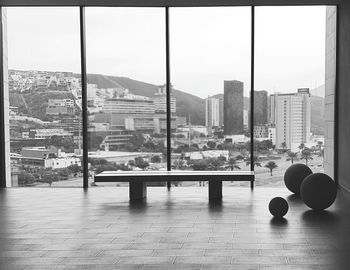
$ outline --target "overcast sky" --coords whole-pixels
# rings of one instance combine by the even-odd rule
[[[201,97],[223,93],[223,80],[239,80],[244,81],[246,96],[250,88],[250,7],[221,7],[219,8],[171,8],[170,16],[171,79],[175,88],[186,91]],[[306,87],[314,88],[324,83],[325,39],[325,7],[256,7],[256,52],[255,71],[256,89],[264,89],[270,92],[295,92],[297,88]],[[87,34],[87,69],[89,73],[122,76],[155,84],[163,84],[165,80],[165,17],[163,8],[86,8]],[[8,42],[9,68],[15,69],[32,70],[71,71],[79,73],[80,69],[79,24],[79,8],[54,8],[8,8]]]

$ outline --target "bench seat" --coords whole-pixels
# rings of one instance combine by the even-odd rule
[[[147,182],[169,182],[174,181],[178,182],[191,181],[209,181],[209,200],[213,200],[222,199],[222,181],[250,181],[252,189],[254,187],[255,173],[251,171],[105,171],[93,177],[95,182],[129,182],[129,192],[130,200],[137,200],[146,198],[147,192]]]

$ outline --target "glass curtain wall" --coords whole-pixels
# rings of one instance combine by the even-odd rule
[[[251,29],[251,7],[198,7],[194,8],[170,8],[170,55],[172,87],[171,91],[172,135],[172,170],[208,170],[212,171],[227,170],[249,170],[250,157],[249,100],[250,93]],[[198,183],[192,183],[184,182],[183,185],[198,185]]]
[[[79,11],[77,7],[72,8],[18,7],[5,8],[7,12],[8,72],[10,137],[11,181],[13,186],[82,186],[81,167],[82,128],[81,123],[81,92],[80,69],[79,18]]]
[[[86,8],[87,79],[89,124],[88,128],[89,136],[89,158],[91,177],[90,182],[93,182],[93,175],[106,170],[120,171],[167,170],[166,151],[167,123],[166,106],[166,91],[165,26],[165,8],[107,8]]]
[[[250,170],[250,155],[253,155],[257,185],[282,185],[285,168],[296,162],[308,164],[314,172],[331,171],[333,150],[334,108],[334,86],[335,24],[325,22],[335,16],[334,7],[316,6],[288,7],[255,7],[255,77],[253,134],[254,138],[254,153],[250,153],[251,7],[213,7],[169,8],[170,60],[170,111],[171,119],[167,119],[166,89],[165,8],[86,8],[87,87],[90,185],[95,174],[107,170],[167,170],[167,122],[171,127],[171,170]],[[35,7],[6,7],[7,19],[8,76],[9,100],[11,179],[12,186],[82,186],[81,168],[82,156],[82,143],[79,8]],[[198,183],[180,183],[180,185],[198,185]],[[238,183],[224,183],[232,186]]]
[[[259,166],[256,166],[256,185],[263,185],[278,186],[283,185],[283,176],[286,169],[294,163],[305,163],[315,172],[323,172],[326,128],[325,107],[325,62],[326,6],[304,6],[300,7],[255,7],[256,36],[255,45],[255,73],[254,136],[255,140],[254,150]],[[327,99],[334,101],[334,96]]]

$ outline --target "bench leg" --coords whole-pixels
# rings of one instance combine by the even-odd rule
[[[221,200],[222,198],[222,181],[212,180],[211,182],[209,179],[209,200]]]
[[[252,191],[254,188],[254,180],[251,180],[250,184],[251,188]]]
[[[129,195],[130,201],[139,200],[146,198],[147,194],[147,183],[143,181],[135,181],[137,182],[130,181],[129,184]]]

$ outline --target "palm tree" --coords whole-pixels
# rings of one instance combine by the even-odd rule
[[[261,167],[261,163],[259,162],[259,158],[256,156],[254,156],[253,159],[254,163],[254,167],[257,166],[257,167]],[[250,157],[247,157],[246,160],[246,165],[250,165],[251,161],[250,163]]]
[[[296,152],[289,151],[287,152],[288,156],[289,157],[285,160],[287,161],[291,161],[292,165],[294,162],[294,161],[298,159],[298,154]]]
[[[305,159],[305,164],[308,165],[308,160],[313,160],[312,156],[311,155],[311,151],[307,148],[306,148],[302,151],[301,155],[301,159]]]
[[[301,143],[298,148],[301,150],[299,151],[303,151],[305,148],[305,144],[303,143]]]
[[[237,159],[235,158],[230,158],[228,161],[228,163],[230,166],[232,172],[234,169],[238,169],[238,170],[242,169],[237,165]]]
[[[271,176],[273,175],[272,173],[273,169],[277,168],[278,167],[276,163],[273,161],[269,161],[264,167],[268,168],[270,171]]]
[[[282,142],[281,144],[281,148],[282,148],[284,152],[287,147],[286,142]]]

